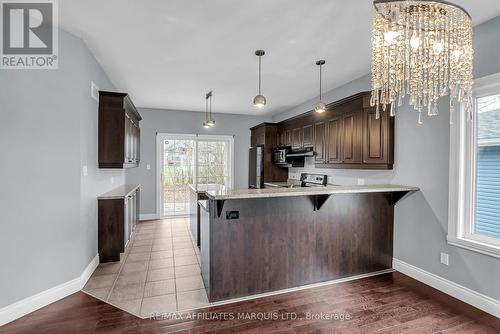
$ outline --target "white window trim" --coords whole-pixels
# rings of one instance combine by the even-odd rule
[[[475,133],[475,122],[469,122],[467,113],[461,110],[459,117],[455,117],[455,122],[450,128],[449,200],[448,225],[448,232],[447,239],[449,244],[495,257],[500,258],[500,240],[498,239],[472,233],[475,214],[475,181],[475,160],[477,143]],[[474,98],[493,94],[500,93],[500,73],[474,80]]]
[[[157,133],[156,136],[156,216],[162,218],[163,218],[163,210],[162,210],[164,198],[162,189],[163,175],[162,171],[164,162],[163,160],[164,156],[162,151],[163,147],[163,141],[167,139],[181,139],[198,141],[196,140],[213,140],[228,141],[230,153],[228,156],[229,171],[228,171],[230,180],[229,181],[231,188],[234,188],[234,136],[222,135],[212,135],[190,134]],[[197,143],[195,146],[195,155],[194,159],[198,160],[198,156]],[[195,169],[194,174],[195,183],[197,182],[196,171]]]

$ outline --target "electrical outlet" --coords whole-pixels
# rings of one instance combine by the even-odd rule
[[[147,164],[146,167],[147,170],[150,170],[151,169],[151,165],[149,164]]]
[[[363,178],[358,178],[357,180],[357,184],[360,185],[365,185],[365,179]]]
[[[82,168],[82,174],[85,178],[88,174],[88,168],[85,164]]]
[[[440,255],[440,260],[441,264],[446,265],[448,266],[449,264],[449,254],[441,252]]]

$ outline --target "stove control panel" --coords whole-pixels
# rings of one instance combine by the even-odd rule
[[[326,186],[328,177],[327,175],[313,174],[306,173],[302,173],[301,176],[301,180],[302,186]]]

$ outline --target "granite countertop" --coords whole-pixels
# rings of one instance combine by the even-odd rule
[[[191,191],[198,193],[204,193],[211,190],[219,191],[221,188],[225,188],[225,186],[224,185],[216,184],[200,184],[196,185],[192,184],[190,184],[188,185]]]
[[[208,211],[208,205],[207,200],[199,200],[198,202],[201,207],[206,211]]]
[[[296,186],[300,187],[301,185],[301,181],[288,179],[290,180],[286,181],[287,182],[266,182],[265,181],[264,186],[271,187],[298,187]]]
[[[300,196],[355,193],[395,192],[410,191],[418,191],[419,188],[410,186],[398,185],[388,185],[360,185],[344,186],[330,185],[323,187],[309,187],[279,188],[281,187],[262,189],[233,189],[221,188],[217,190],[210,190],[206,192],[209,199],[216,200],[241,199],[258,198],[287,197]]]
[[[132,193],[141,186],[139,185],[141,184],[125,184],[123,185],[118,187],[114,189],[99,196],[98,195],[98,199],[122,199],[126,197]]]

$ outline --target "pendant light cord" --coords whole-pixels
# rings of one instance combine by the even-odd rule
[[[209,115],[211,121],[212,119],[212,97],[213,99],[212,90],[210,93],[210,100]]]
[[[320,91],[319,98],[320,96],[320,101],[322,101],[322,66],[324,66],[320,64],[319,79],[320,83],[319,87]]]
[[[208,121],[208,99],[206,96],[206,106],[205,110],[206,116],[206,121]]]
[[[261,95],[261,60],[262,56],[259,56],[259,78],[258,82],[259,88],[259,95]]]

